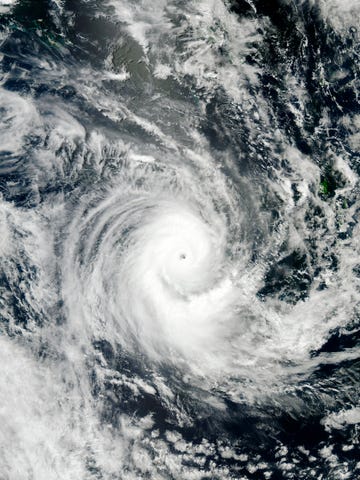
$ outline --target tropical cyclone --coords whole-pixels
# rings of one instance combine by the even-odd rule
[[[313,0],[286,1],[156,0],[38,1],[0,2],[0,231],[0,357],[4,372],[0,377],[1,420],[0,447],[1,478],[8,480],[68,480],[201,479],[292,480],[358,478],[359,372],[359,164],[358,37],[354,2]]]

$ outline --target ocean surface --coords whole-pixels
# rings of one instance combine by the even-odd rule
[[[0,480],[357,480],[360,476],[360,195],[360,1],[349,0],[0,0]]]

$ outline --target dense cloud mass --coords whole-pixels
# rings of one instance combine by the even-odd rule
[[[359,446],[359,330],[360,284],[359,175],[360,171],[359,32],[360,5],[348,0],[0,0],[0,363],[0,480],[203,480],[309,480],[355,480],[360,477]]]

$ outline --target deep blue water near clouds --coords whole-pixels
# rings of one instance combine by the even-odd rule
[[[197,0],[78,0],[0,1],[0,363],[0,480],[105,479],[357,479],[360,473],[359,448],[359,304],[360,272],[359,211],[360,121],[359,84],[360,62],[359,26],[360,5],[346,0]]]

